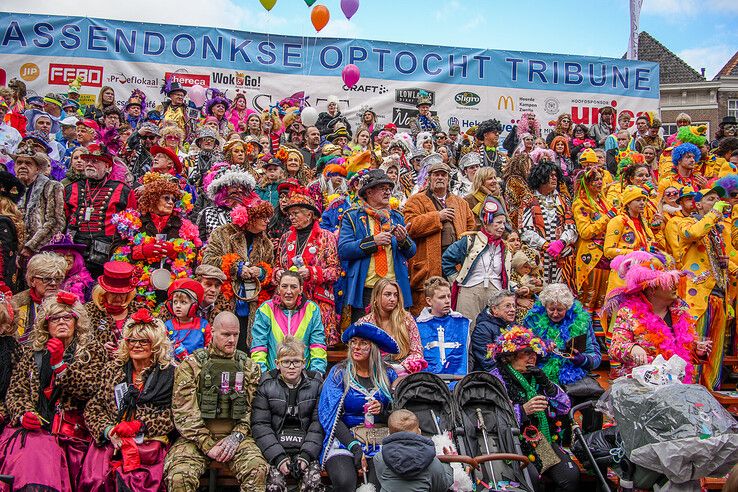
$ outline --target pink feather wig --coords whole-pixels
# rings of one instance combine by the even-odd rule
[[[540,136],[540,123],[536,118],[533,124],[533,128],[530,128],[529,120],[529,116],[535,117],[535,114],[532,112],[523,112],[517,124],[518,128],[518,134],[526,133],[530,133],[536,136]]]
[[[542,161],[556,162],[556,155],[554,151],[550,149],[536,148],[530,152],[529,156],[535,165],[539,164]]]

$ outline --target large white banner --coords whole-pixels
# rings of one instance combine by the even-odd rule
[[[196,84],[221,89],[231,98],[238,92],[246,93],[251,108],[261,110],[296,92],[305,91],[307,103],[322,111],[329,94],[339,97],[341,111],[356,123],[358,109],[369,105],[376,111],[380,123],[392,122],[404,129],[414,114],[417,91],[424,88],[434,99],[433,112],[437,112],[444,128],[457,123],[462,131],[490,117],[498,118],[508,131],[523,111],[533,111],[543,123],[544,134],[551,130],[546,124],[565,112],[571,112],[575,123],[591,124],[597,121],[598,108],[608,105],[635,115],[645,111],[657,111],[659,99],[659,71],[656,63],[619,59],[380,42],[363,40],[293,37],[207,28],[152,24],[86,18],[0,13],[0,85],[15,77],[24,80],[29,90],[38,94],[67,92],[67,82],[80,74],[85,81],[81,94],[87,102],[93,101],[104,84],[113,87],[121,107],[135,87],[146,91],[149,109],[164,99],[159,90],[168,74],[188,88]],[[350,62],[359,66],[362,75],[357,85],[349,89],[341,80],[341,69]]]

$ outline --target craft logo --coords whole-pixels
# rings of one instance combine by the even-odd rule
[[[419,88],[407,88],[403,89],[397,89],[395,99],[397,103],[408,104],[415,106],[417,102]],[[425,92],[428,94],[431,100],[431,104],[435,104],[435,92],[426,90]]]
[[[40,70],[38,66],[34,63],[26,63],[21,66],[19,70],[19,74],[22,80],[30,82],[36,80],[40,74]]]
[[[108,83],[128,84],[137,86],[158,87],[160,86],[160,82],[158,78],[148,78],[143,76],[135,75],[130,76],[120,72],[114,74],[110,74],[107,78]]]
[[[557,115],[559,112],[559,101],[554,98],[547,98],[544,102],[544,110],[547,114],[552,115]]]
[[[402,128],[409,128],[409,124],[411,119],[418,116],[419,112],[415,109],[393,107],[392,123],[394,123],[397,127]],[[437,115],[437,112],[431,110],[431,115]]]
[[[49,63],[48,84],[53,85],[68,85],[71,80],[81,76],[83,86],[94,87],[102,87],[103,83],[103,67],[99,66]]]
[[[210,87],[210,75],[193,74],[177,72],[165,72],[165,79],[171,76],[171,82],[178,82],[184,87],[192,87],[195,85],[200,85],[204,87]]]
[[[359,92],[379,94],[383,94],[387,93],[389,89],[383,85],[356,85],[350,88],[344,84],[343,89],[344,91]]]
[[[473,92],[461,92],[456,94],[454,98],[455,102],[461,106],[468,107],[475,106],[481,102],[481,97]]]
[[[261,76],[253,76],[249,75],[244,72],[227,73],[219,72],[212,72],[212,84],[226,85],[256,89],[254,88],[260,88],[261,84]]]
[[[512,97],[508,95],[509,96],[500,96],[497,104],[498,110],[502,110],[504,106],[504,110],[515,111],[515,107],[514,102]]]

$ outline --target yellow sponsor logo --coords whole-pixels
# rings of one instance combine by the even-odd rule
[[[97,96],[94,94],[80,94],[80,96],[79,101],[81,105],[89,106],[90,105],[95,105]]]
[[[40,70],[38,66],[34,63],[25,63],[20,67],[19,72],[21,79],[28,82],[36,80],[40,74]]]
[[[512,97],[508,95],[509,96],[500,96],[498,100],[498,110],[502,110],[503,106],[505,110],[515,111],[514,105],[514,102]]]

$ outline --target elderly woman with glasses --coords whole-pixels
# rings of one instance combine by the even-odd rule
[[[73,490],[80,472],[83,459],[90,442],[90,436],[83,415],[84,408],[102,383],[101,378],[105,357],[103,348],[94,338],[85,310],[75,295],[68,292],[61,291],[43,301],[30,338],[28,348],[24,351],[12,376],[6,399],[9,425],[0,437],[0,448],[3,452],[0,474],[14,476],[17,490]]]
[[[183,216],[188,210],[188,196],[182,192],[178,181],[167,175],[152,172],[146,174],[143,179],[144,184],[138,195],[138,210],[128,209],[114,216],[113,221],[121,238],[127,244],[120,244],[114,251],[113,260],[130,262],[141,270],[137,291],[137,300],[147,304],[150,309],[155,309],[165,298],[164,292],[156,289],[157,278],[151,276],[155,270],[164,268],[170,272],[170,280],[192,276],[198,248],[202,245],[197,227]]]
[[[24,345],[28,343],[36,320],[38,309],[45,297],[56,294],[65,278],[68,266],[67,262],[63,256],[49,252],[44,252],[33,256],[27,266],[25,279],[29,288],[19,293],[13,297],[13,306],[15,313],[14,323],[16,335],[20,344]]]
[[[168,447],[169,436],[174,429],[171,406],[175,367],[171,355],[171,345],[161,320],[154,319],[150,311],[142,308],[133,314],[123,327],[123,336],[115,358],[107,363],[102,374],[103,383],[85,408],[84,417],[94,440],[87,453],[80,479],[80,490],[130,490],[155,492],[161,489],[165,453]]]
[[[286,479],[291,476],[300,481],[300,491],[307,492],[321,489],[319,460],[324,433],[317,415],[317,404],[322,384],[321,374],[306,369],[305,344],[298,338],[286,336],[276,351],[276,367],[263,375],[252,403],[251,431],[258,447],[271,466],[267,480],[267,490],[277,492],[287,492]]]
[[[315,302],[320,309],[327,345],[334,346],[340,342],[340,336],[335,308],[334,285],[339,278],[341,272],[338,255],[336,235],[320,227],[320,211],[315,201],[305,188],[292,190],[283,209],[291,220],[291,227],[280,239],[276,257],[275,279],[279,279],[283,272],[294,268],[303,280],[305,297]]]

